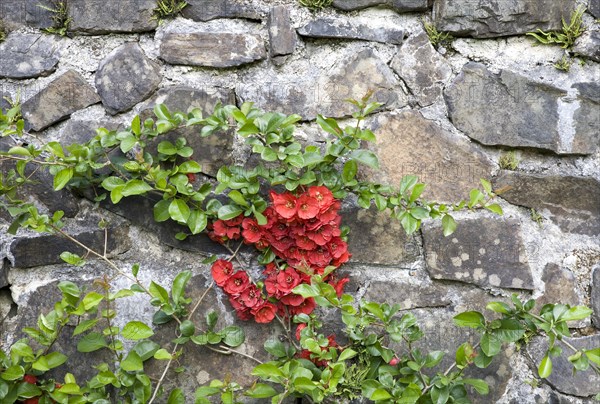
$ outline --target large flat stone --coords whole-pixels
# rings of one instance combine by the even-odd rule
[[[409,37],[392,60],[391,66],[398,75],[402,78],[418,101],[421,106],[427,106],[432,104],[438,100],[442,95],[442,91],[446,83],[452,76],[452,71],[450,66],[446,60],[435,50],[425,32],[422,32],[417,35]]]
[[[13,32],[0,45],[0,78],[25,79],[48,75],[55,70],[58,63],[63,42],[59,37],[51,35],[37,34],[32,34]]]
[[[182,14],[185,18],[191,19],[195,21],[207,21],[219,18],[243,18],[253,20],[261,20],[263,12],[257,5],[247,4],[243,4],[230,0],[187,0],[188,5],[183,9]]]
[[[584,304],[576,289],[576,279],[572,272],[565,268],[561,268],[558,264],[548,263],[544,269],[542,276],[542,280],[545,285],[544,294],[536,300],[536,304],[541,307],[545,304],[563,303],[573,306]]]
[[[158,20],[153,17],[153,11],[156,7],[156,0],[84,0],[69,3],[69,15],[72,20],[69,27],[70,31],[87,34],[130,33],[144,32],[153,31],[158,25]]]
[[[397,266],[406,263],[414,262],[419,259],[420,246],[416,236],[407,236],[399,221],[391,218],[387,212],[379,212],[374,208],[369,210],[357,209],[342,212],[343,222],[351,228],[348,240],[348,250],[352,253],[351,262]]]
[[[23,103],[22,108],[22,114],[25,119],[31,126],[34,131],[39,131],[69,116],[74,112],[96,103],[100,101],[100,97],[96,93],[93,87],[87,83],[81,75],[73,70],[69,70],[54,80],[38,93]]]
[[[169,64],[199,66],[224,68],[238,66],[264,59],[267,56],[262,38],[255,34],[196,32],[183,34],[177,33],[169,33],[165,35],[160,45],[160,57]]]
[[[481,151],[477,146],[455,136],[433,122],[424,118],[418,111],[406,111],[398,113],[380,114],[371,121],[370,127],[377,137],[377,142],[368,146],[379,156],[381,170],[364,172],[369,179],[383,183],[397,186],[404,175],[418,175],[420,181],[428,185],[423,195],[428,199],[446,202],[456,202],[467,197],[471,189],[479,186],[480,178],[490,178],[494,165]]]
[[[561,17],[568,19],[575,6],[575,0],[466,0],[462,1],[444,0],[438,0],[434,2],[433,13],[434,22],[438,30],[448,32],[455,36],[471,36],[477,38],[488,38],[522,34],[540,29],[545,31],[561,29]]]
[[[2,0],[0,3],[0,19],[9,26],[17,28],[19,26],[25,25],[37,28],[46,28],[52,26],[52,12],[41,7],[42,6],[53,8],[52,0]]]
[[[494,180],[494,185],[496,189],[507,186],[511,189],[501,194],[502,198],[513,204],[535,209],[547,216],[565,232],[584,234],[591,236],[600,234],[600,206],[598,202],[600,198],[600,181],[590,177],[557,176],[541,175],[507,171],[503,171],[499,177]]]
[[[490,72],[484,65],[476,63],[467,63],[459,75],[446,90],[445,95],[450,117],[456,127],[472,138],[486,145],[500,145],[514,147],[528,147],[549,150],[559,154],[592,154],[598,149],[600,128],[599,108],[598,104],[586,97],[575,97],[558,88],[534,82],[525,77],[504,69],[497,75]],[[494,105],[502,105],[502,114],[498,112]],[[579,111],[596,111],[584,116]]]
[[[371,281],[363,298],[368,301],[383,302],[390,304],[399,304],[402,310],[411,310],[417,308],[425,308],[444,307],[449,306],[452,302],[449,296],[449,288],[445,286],[435,284],[424,285],[405,282],[375,281]]]
[[[152,95],[158,87],[162,79],[159,73],[159,66],[146,57],[144,53],[137,43],[128,43],[112,51],[100,64],[95,79],[95,83],[102,102],[109,113],[113,115],[130,109],[138,103]]]
[[[431,7],[433,0],[333,0],[333,6],[339,9],[346,11],[358,10],[376,6],[390,8],[400,13],[409,12],[424,11]]]
[[[599,391],[600,381],[600,376],[595,373],[591,368],[586,371],[578,371],[573,375],[573,366],[567,359],[573,352],[564,345],[557,341],[556,345],[563,349],[563,353],[558,357],[552,358],[553,367],[552,373],[546,380],[550,385],[560,392],[574,396],[585,397],[596,395]],[[537,367],[545,354],[548,347],[548,343],[546,338],[536,338],[527,348],[533,359],[531,366],[533,372],[537,373]],[[600,347],[600,334],[596,335],[574,338],[565,338],[564,340],[573,346],[578,349],[591,349]]]
[[[591,298],[591,307],[593,310],[592,318],[592,322],[598,330],[600,327],[600,264],[597,264],[592,270],[592,275]]]
[[[10,264],[8,260],[4,258],[0,264],[0,289],[4,288],[9,285],[8,280],[8,273]],[[2,321],[0,318],[0,322]]]
[[[600,0],[589,0],[588,9],[589,12],[596,18],[600,18]]]
[[[273,57],[288,55],[293,53],[296,46],[296,33],[291,24],[289,9],[285,6],[273,6],[270,11],[267,24],[268,24],[270,47],[270,55]]]
[[[298,29],[298,33],[303,37],[317,38],[353,39],[395,44],[399,45],[403,42],[404,33],[403,29],[386,28],[363,24],[357,24],[339,19],[327,18],[322,18],[313,20]]]
[[[531,271],[527,259],[520,228],[520,223],[514,219],[488,218],[459,220],[457,230],[450,237],[444,237],[439,223],[432,225],[428,224],[423,227],[423,235],[427,266],[430,276],[435,279],[443,279],[470,283],[486,287],[492,287],[533,290],[533,281]]]
[[[329,71],[316,67],[317,62],[314,55],[310,56],[311,70],[302,76],[273,74],[268,80],[269,85],[265,86],[265,81],[249,81],[236,84],[236,93],[240,102],[251,101],[264,110],[282,112],[286,114],[299,114],[306,120],[314,120],[318,113],[331,117],[339,117],[350,116],[356,109],[344,99],[361,97],[370,89],[375,90],[372,99],[383,103],[385,108],[394,108],[406,105],[406,98],[398,87],[399,83],[391,69],[369,49],[365,49],[355,54],[350,54],[341,58]]]
[[[65,262],[60,257],[61,253],[67,251],[81,256],[85,255],[86,251],[71,241],[58,235],[44,235],[40,236],[18,236],[11,243],[9,248],[12,256],[12,263],[14,267],[25,268],[56,264]],[[129,231],[128,226],[120,225],[122,226],[108,228],[108,239],[107,250],[110,255],[114,255],[126,251],[130,248],[130,240],[128,236]],[[71,234],[77,240],[96,251],[100,252],[104,250],[105,236],[104,230],[86,230]]]
[[[68,145],[76,143],[85,143],[89,141],[97,135],[96,130],[100,128],[104,128],[110,131],[119,129],[122,125],[112,121],[106,120],[76,120],[70,119],[62,129],[60,133],[60,140],[63,145]]]
[[[199,127],[190,127],[176,130],[147,143],[149,147],[156,147],[160,141],[166,140],[175,143],[178,138],[182,137],[186,139],[187,143],[194,151],[192,158],[201,164],[202,172],[215,178],[220,166],[234,163],[231,157],[234,135],[231,131],[226,133],[220,132],[207,137],[199,137]],[[177,86],[162,89],[158,92],[157,96],[150,101],[147,112],[141,115],[145,118],[150,115],[148,110],[158,103],[166,104],[170,111],[178,111],[187,112],[189,108],[200,108],[205,116],[212,114],[215,106],[219,102],[225,105],[235,104],[235,95],[232,90],[221,88],[204,88],[200,90],[185,86]]]
[[[576,41],[573,47],[573,52],[577,54],[588,58],[597,62],[600,62],[600,30],[596,29],[592,29],[583,33]]]

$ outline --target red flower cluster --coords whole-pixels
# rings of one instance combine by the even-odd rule
[[[272,321],[276,313],[291,316],[301,313],[311,314],[315,307],[314,298],[307,299],[292,293],[292,289],[302,283],[310,283],[311,274],[323,274],[326,267],[331,266],[338,267],[350,259],[346,242],[342,240],[340,227],[341,217],[338,213],[340,205],[328,188],[321,186],[312,186],[307,191],[297,195],[287,192],[280,194],[271,191],[270,195],[272,203],[263,213],[267,219],[266,225],[259,225],[254,219],[245,218],[241,215],[228,221],[218,220],[213,223],[209,233],[211,239],[221,242],[242,237],[245,243],[254,245],[258,250],[263,251],[269,248],[279,259],[278,263],[269,263],[264,270],[266,297],[243,270],[235,272],[230,262],[219,260],[213,266],[212,273],[216,283],[227,293],[234,308],[241,319],[248,319],[254,317],[256,321],[265,323]],[[329,275],[327,280],[341,296],[344,285],[348,282],[347,278],[337,281],[333,275]]]

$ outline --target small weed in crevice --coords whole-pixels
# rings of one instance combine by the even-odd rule
[[[507,151],[509,152],[502,153],[499,159],[499,165],[501,169],[509,170],[513,171],[517,169],[520,161],[517,157],[515,152],[513,151]]]
[[[52,7],[43,6],[42,4],[37,6],[41,8],[52,12],[52,26],[47,28],[41,29],[45,32],[62,36],[66,36],[68,32],[69,26],[72,20],[69,16],[68,4],[67,1],[54,0]]]
[[[154,10],[154,18],[160,21],[168,19],[172,19],[178,16],[181,12],[189,4],[184,0],[158,0],[157,6]]]
[[[543,217],[536,209],[532,208],[530,210],[530,218],[535,222],[541,227],[542,227],[544,218]]]
[[[5,40],[8,35],[8,32],[3,22],[0,19],[0,43],[1,43]]]
[[[585,7],[578,7],[571,15],[568,24],[563,17],[562,22],[562,32],[554,31],[545,32],[539,28],[536,32],[530,32],[526,34],[535,38],[539,43],[548,45],[555,44],[559,45],[564,49],[570,49],[573,45],[576,39],[582,35],[585,30],[585,26],[583,26],[583,15],[585,11]]]
[[[317,11],[325,8],[331,5],[333,1],[334,0],[299,0],[300,5],[310,9],[313,11]]]
[[[564,56],[556,63],[552,65],[557,69],[565,72],[569,72],[572,62],[570,58],[566,55],[562,55]]]
[[[450,34],[446,32],[442,32],[438,31],[434,24],[424,19],[422,19],[423,26],[427,34],[432,45],[437,48],[440,45],[447,47],[449,46],[454,38]]]

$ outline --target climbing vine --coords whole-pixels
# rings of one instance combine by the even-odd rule
[[[247,389],[231,380],[215,380],[195,390],[195,403],[208,403],[213,396],[225,403],[236,403],[242,395],[281,404],[287,397],[304,397],[313,402],[337,402],[361,397],[385,403],[468,403],[469,388],[480,395],[489,393],[486,381],[465,377],[464,370],[471,366],[486,368],[506,343],[526,344],[535,336],[547,336],[550,345],[538,368],[540,378],[550,376],[553,359],[567,349],[575,371],[600,370],[600,349],[579,349],[564,340],[570,335],[567,322],[588,318],[591,309],[550,303],[535,311],[535,303],[512,296],[512,305],[493,301],[486,306],[492,317],[473,311],[458,314],[454,319],[457,326],[472,328],[481,335],[478,343],[465,342],[456,349],[451,366],[440,368],[444,351],[424,352],[415,345],[424,335],[413,313],[399,313],[400,306],[354,299],[343,291],[348,279],[339,277],[336,270],[351,257],[346,241],[349,231],[338,214],[342,201],[353,196],[360,207],[387,211],[410,234],[418,230],[425,219],[441,220],[444,235],[450,235],[456,228],[453,212],[480,209],[503,214],[489,181],[481,180],[482,189],[472,189],[467,200],[454,204],[433,203],[421,197],[425,187],[415,176],[405,176],[397,187],[367,181],[358,176],[360,166],[378,169],[377,155],[362,146],[376,136],[362,125],[366,116],[381,107],[367,97],[351,101],[356,107],[353,124],[342,128],[336,120],[319,115],[316,122],[327,136],[324,147],[301,144],[293,134],[301,116],[261,111],[252,104],[217,106],[209,116],[197,108],[186,113],[169,111],[163,104],[154,108],[155,117],[142,121],[137,115],[125,130],[111,131],[101,128],[90,142],[65,146],[55,141],[42,145],[29,141],[17,106],[0,115],[0,131],[19,142],[0,158],[15,165],[0,176],[1,203],[14,219],[8,231],[14,234],[20,228],[67,238],[87,252],[81,256],[65,250],[60,257],[71,265],[82,266],[95,257],[110,270],[89,290],[66,280],[58,284],[62,297],[50,312],[40,314],[37,324],[23,330],[27,336],[0,352],[0,399],[4,403],[110,403],[190,402],[180,387],[165,391],[165,380],[176,364],[186,360],[181,347],[192,343],[226,355],[239,355],[257,364],[252,373],[257,382]],[[181,227],[177,239],[206,235],[230,253],[207,258],[203,264],[210,265],[212,282],[199,297],[188,294],[191,270],[178,273],[170,285],[141,281],[139,264],[124,269],[104,252],[92,249],[64,230],[63,212],[43,212],[20,196],[19,187],[33,182],[25,169],[28,164],[52,174],[54,190],[73,188],[89,191],[97,203],[107,199],[116,204],[124,198],[153,194],[159,198],[152,208],[157,222],[174,221]],[[196,126],[198,137],[239,135],[261,162],[253,166],[221,166],[215,178],[205,176],[185,138],[164,141],[166,133]],[[218,329],[216,312],[205,312],[201,323],[195,315],[214,286],[221,288],[239,319],[280,325],[284,340],[266,340],[264,348],[274,359],[265,363],[237,349],[245,341],[243,328],[232,324]],[[71,335],[82,354],[104,350],[111,356],[95,365],[96,374],[87,380],[76,380],[77,363],[53,347],[67,324],[77,324]],[[117,328],[118,301],[135,295],[144,295],[156,310],[151,325],[135,319]],[[243,244],[254,246],[264,267],[262,279],[253,279],[237,255]],[[336,334],[323,334],[323,312],[338,314],[344,327]],[[153,340],[155,327],[173,327],[177,337],[163,346]],[[146,372],[149,360],[163,364],[160,376],[151,378]],[[114,290],[113,277],[124,277],[130,281],[129,288]],[[63,380],[54,380],[48,372],[58,368],[65,370]],[[133,349],[124,349],[126,340],[133,342]],[[111,235],[103,223],[106,241]]]

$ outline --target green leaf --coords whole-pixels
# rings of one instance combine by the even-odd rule
[[[159,349],[155,352],[153,357],[158,360],[170,360],[172,357],[172,355],[166,350],[162,348],[160,349]]]
[[[153,212],[154,216],[154,220],[158,222],[163,222],[167,220],[171,217],[169,211],[169,209],[171,202],[170,200],[161,200],[154,205]]]
[[[595,348],[590,350],[585,350],[584,352],[588,359],[597,365],[600,366],[600,346],[599,348]]]
[[[123,370],[128,371],[134,372],[135,371],[139,371],[143,370],[143,363],[139,355],[135,350],[131,350],[125,359],[121,361],[120,366]]]
[[[500,352],[502,343],[495,335],[485,332],[482,337],[480,343],[481,348],[487,357],[492,357],[496,355]]]
[[[136,144],[138,140],[133,136],[132,135],[128,135],[119,139],[121,141],[120,146],[121,152],[126,153],[133,149]]]
[[[79,335],[80,334],[92,328],[96,325],[99,320],[100,319],[88,319],[90,320],[85,320],[79,323],[76,327],[73,332],[73,336]]]
[[[344,349],[338,358],[338,360],[339,362],[344,361],[350,359],[354,357],[359,353],[349,348]]]
[[[379,162],[377,156],[373,152],[369,150],[360,149],[358,150],[354,150],[351,154],[350,152],[349,158],[353,159],[360,163],[368,166],[374,169],[380,169]]]
[[[0,374],[0,377],[4,380],[11,381],[20,379],[24,376],[25,372],[23,367],[19,365],[14,365],[9,367]]]
[[[505,303],[501,302],[491,302],[487,304],[486,309],[496,312],[496,313],[509,314],[511,310],[509,306]]]
[[[218,218],[222,220],[229,220],[234,218],[238,216],[243,213],[242,209],[235,205],[223,205],[218,211]]]
[[[540,378],[545,378],[549,377],[552,372],[552,361],[548,354],[546,354],[538,367],[538,374]]]
[[[284,376],[283,372],[279,368],[279,367],[272,363],[264,363],[257,366],[253,369],[251,373],[252,375],[260,377],[264,379],[269,379],[275,376],[278,377],[282,377]]]
[[[561,315],[560,320],[563,321],[573,321],[580,320],[584,319],[588,317],[592,314],[592,310],[590,308],[583,306],[576,306],[571,308]]]
[[[171,119],[171,115],[167,107],[163,104],[156,104],[154,107],[154,112],[157,118],[164,120],[169,120]]]
[[[137,343],[133,349],[137,352],[143,362],[149,359],[159,350],[160,346],[156,343],[150,340],[142,340]]]
[[[181,173],[187,174],[188,173],[197,173],[201,171],[201,167],[200,164],[195,161],[189,161],[185,162],[180,165],[179,166],[178,172]]]
[[[457,226],[456,222],[453,217],[447,214],[445,215],[444,215],[442,219],[442,223],[443,233],[446,237],[450,235],[455,231]]]
[[[193,322],[189,320],[184,320],[179,326],[179,330],[182,336],[187,337],[192,337],[195,332],[195,326]]]
[[[461,381],[465,384],[467,384],[473,386],[478,393],[482,395],[487,395],[489,392],[489,386],[484,380],[478,379],[472,379],[468,378]]]
[[[346,182],[352,181],[356,176],[358,170],[358,166],[356,161],[354,160],[348,160],[344,165],[342,175],[343,180]]]
[[[82,301],[83,306],[86,311],[90,310],[98,306],[103,299],[104,299],[104,295],[102,295],[96,292],[91,292],[86,295]]]
[[[185,223],[190,215],[190,209],[186,202],[182,199],[176,198],[170,203],[169,208],[169,213],[172,219],[178,222]]]
[[[236,347],[241,345],[245,341],[245,336],[244,332],[240,327],[236,326],[227,326],[219,333],[222,337],[225,344],[231,347]]]
[[[173,300],[177,306],[184,296],[186,286],[192,276],[192,272],[190,270],[181,272],[177,275],[173,281],[172,292],[171,290]]]
[[[207,217],[205,213],[197,209],[192,209],[188,218],[187,223],[188,227],[193,234],[198,234],[203,231],[206,227],[208,222]]]
[[[434,367],[435,366],[440,363],[441,360],[443,359],[444,353],[443,351],[433,351],[428,353],[425,359],[425,367],[430,368]]]
[[[525,333],[525,329],[521,325],[519,321],[512,319],[504,319],[500,321],[500,327],[493,330],[494,335],[500,338],[501,341],[510,342],[515,342],[522,338]]]
[[[83,258],[76,254],[75,254],[68,252],[64,252],[60,254],[60,258],[67,263],[72,265],[79,266],[83,266],[86,262]]]
[[[131,126],[131,130],[138,138],[141,134],[141,123],[140,116],[138,115],[136,115],[132,121]]]
[[[245,198],[240,191],[236,190],[233,190],[229,192],[228,197],[237,204],[243,206],[247,207],[248,203]]]
[[[430,392],[431,400],[432,398],[434,404],[444,404],[448,402],[449,396],[449,390],[448,386],[438,387],[434,385]]]
[[[58,287],[64,295],[66,295],[74,297],[79,298],[81,292],[78,286],[72,282],[68,281],[61,281],[58,285]]]
[[[141,180],[133,179],[135,180],[130,180],[126,183],[121,192],[123,196],[142,195],[149,191],[153,190],[152,186]]]
[[[497,214],[498,215],[503,215],[503,211],[500,205],[495,203],[494,204],[486,205],[485,208],[492,212]]]
[[[168,141],[163,141],[158,144],[157,150],[158,152],[169,156],[177,154],[177,150],[178,151],[177,147],[170,142]]]
[[[77,346],[77,350],[84,353],[91,352],[95,351],[108,346],[106,341],[102,334],[95,332],[86,335],[78,342]]]
[[[386,390],[382,388],[379,388],[374,391],[373,392],[369,398],[373,401],[380,401],[387,400],[392,398],[392,395]]]
[[[253,398],[268,398],[277,395],[277,391],[272,387],[266,384],[261,383],[257,383],[243,394],[247,396]]]
[[[131,340],[138,340],[148,338],[155,334],[150,327],[144,323],[140,321],[130,321],[124,326],[122,332],[121,330],[121,335],[125,338]]]
[[[264,349],[270,354],[279,359],[287,356],[287,352],[284,344],[276,338],[271,338],[264,342]]]
[[[53,186],[54,190],[57,191],[63,189],[68,183],[72,178],[75,170],[71,167],[67,167],[57,172],[55,176],[54,175]]]
[[[124,180],[118,177],[111,176],[104,179],[101,184],[103,188],[109,191],[111,191],[117,187],[125,184]]]
[[[484,316],[480,313],[476,311],[469,311],[460,313],[454,317],[454,321],[456,325],[463,327],[477,328],[484,326],[485,320]]]
[[[185,404],[185,396],[183,392],[180,388],[175,388],[177,389],[172,390],[168,398],[167,403],[168,404]]]
[[[319,125],[325,131],[338,137],[343,134],[343,132],[337,123],[336,119],[330,118],[326,118],[319,114],[316,120]]]
[[[410,189],[417,183],[418,179],[418,177],[413,175],[405,175],[401,180],[399,188],[400,193],[403,194],[409,189]]]

